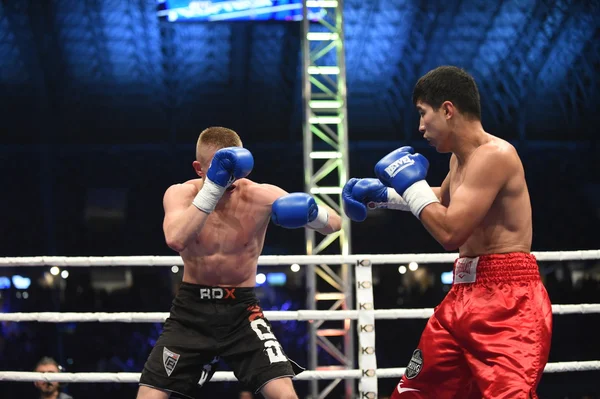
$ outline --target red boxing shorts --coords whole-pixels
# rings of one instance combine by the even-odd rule
[[[552,314],[551,303],[541,280],[537,263],[533,255],[522,253],[510,253],[457,259],[454,265],[454,282],[452,288],[430,318],[401,380],[394,390],[391,399],[431,398],[440,399],[516,399],[537,398],[535,391],[547,362],[550,348],[552,325]]]

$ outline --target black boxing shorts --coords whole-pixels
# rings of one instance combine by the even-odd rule
[[[285,377],[294,377],[304,369],[288,358],[272,332],[270,323],[264,316],[253,287],[213,287],[182,283],[171,307],[170,316],[166,321],[163,330],[144,367],[139,384],[172,393],[172,397],[179,396],[193,398],[198,388],[210,380],[216,369],[218,363],[221,358],[231,367],[240,383],[256,392],[260,391],[265,384],[274,379]]]

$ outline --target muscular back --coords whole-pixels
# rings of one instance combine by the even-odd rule
[[[529,252],[531,247],[532,233],[532,223],[530,199],[522,164],[514,147],[505,141],[490,135],[491,141],[476,149],[465,163],[461,166],[454,155],[450,163],[450,171],[448,176],[450,205],[454,193],[460,188],[468,174],[478,172],[472,169],[486,165],[485,157],[492,147],[491,151],[500,151],[502,158],[500,164],[501,168],[496,164],[490,173],[499,174],[505,179],[499,186],[495,197],[483,218],[475,227],[472,233],[459,248],[461,256],[476,256],[484,254],[515,252]],[[477,201],[477,197],[472,200]]]
[[[219,202],[216,208],[208,217],[204,226],[194,240],[190,242],[180,254],[184,262],[184,281],[191,283],[218,286],[254,286],[258,258],[263,248],[266,230],[270,220],[272,202],[286,192],[274,186],[258,184],[246,179],[242,179],[235,182],[231,189],[226,192]],[[202,186],[202,179],[197,179],[184,183],[194,185],[194,190],[191,190],[190,202]]]

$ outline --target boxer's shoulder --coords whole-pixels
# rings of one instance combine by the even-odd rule
[[[189,180],[183,183],[174,184],[168,187],[164,195],[165,198],[175,196],[179,197],[184,196],[195,196],[199,191],[202,187],[203,181],[201,178]]]
[[[197,179],[192,179],[179,184],[175,184],[178,185],[182,186],[185,188],[189,189],[190,186],[196,187],[196,189],[198,189],[202,187],[204,180],[201,178],[195,178]]]
[[[477,149],[477,153],[489,155],[509,156],[515,154],[516,154],[516,149],[512,144],[505,140],[493,135],[489,134],[488,133],[489,141],[483,144]]]
[[[471,158],[477,166],[481,166],[481,163],[496,166],[502,165],[505,166],[511,164],[518,160],[518,155],[513,145],[506,141],[491,135],[491,140],[479,146],[473,153]]]
[[[174,184],[168,188],[173,190],[177,191],[181,193],[194,193],[194,196],[202,188],[204,181],[202,178],[192,179],[182,183]]]
[[[287,192],[279,187],[271,184],[259,183],[254,182],[244,179],[249,181],[244,191],[250,201],[259,204],[271,205],[276,199],[282,196],[287,194]]]

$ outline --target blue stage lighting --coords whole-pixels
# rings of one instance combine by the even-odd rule
[[[441,275],[441,282],[444,284],[452,284],[453,282],[453,272],[451,271],[447,272],[443,272]]]
[[[266,276],[268,284],[274,286],[284,286],[287,280],[287,277],[285,273],[277,272],[279,273],[268,273]]]
[[[180,21],[262,21],[267,20],[290,21],[302,21],[302,0],[230,0],[226,1],[218,0],[195,1],[189,0],[157,0],[157,14],[161,19],[165,19],[171,22]],[[319,7],[308,7],[307,14],[309,20],[318,21],[326,15],[326,10]]]
[[[12,282],[15,288],[20,289],[27,289],[31,285],[31,281],[30,278],[24,277],[19,275],[15,275],[13,276],[12,277]]]
[[[11,283],[9,278],[7,277],[2,276],[1,278],[0,276],[0,289],[7,289],[11,287]]]

